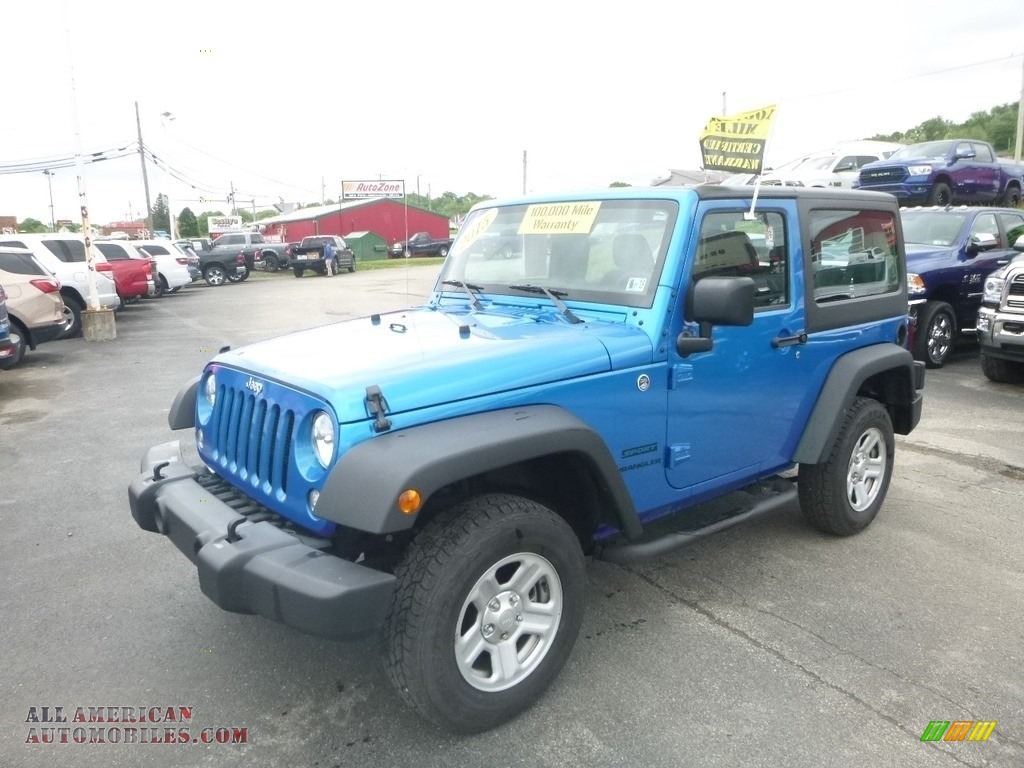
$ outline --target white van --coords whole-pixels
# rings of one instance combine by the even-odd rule
[[[777,168],[765,171],[760,183],[770,185],[817,187],[839,187],[850,188],[853,181],[858,178],[860,168],[868,163],[887,158],[894,152],[905,145],[896,143],[872,141],[853,141],[839,143],[834,148],[804,156]]]
[[[55,275],[61,284],[60,292],[65,304],[71,311],[73,318],[64,336],[77,336],[81,331],[81,314],[88,304],[89,291],[88,284],[88,271],[84,239],[80,235],[43,233],[30,234],[0,235],[0,245],[28,248],[44,266]],[[121,305],[111,273],[101,271],[103,267],[109,268],[106,258],[93,245],[93,256],[95,285],[100,306],[110,309],[118,309]]]

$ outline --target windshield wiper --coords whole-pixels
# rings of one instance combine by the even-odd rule
[[[471,300],[473,308],[479,311],[484,309],[473,291],[481,291],[484,289],[480,286],[456,280],[446,280],[441,282],[444,285],[450,285],[463,288]]]
[[[564,304],[559,297],[564,296],[568,296],[568,292],[556,290],[550,290],[542,286],[527,284],[515,284],[507,286],[511,289],[525,292],[538,294],[543,293],[552,301],[565,317],[575,324],[585,322],[570,310],[568,306]]]

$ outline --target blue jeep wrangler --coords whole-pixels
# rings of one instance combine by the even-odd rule
[[[880,193],[788,188],[753,189],[709,185],[645,190],[635,188],[481,203],[470,212],[444,264],[428,304],[343,322],[219,353],[176,397],[168,417],[172,430],[192,430],[202,465],[188,466],[177,441],[150,448],[129,491],[132,515],[142,529],[166,535],[196,566],[201,590],[224,610],[261,615],[306,632],[343,639],[383,631],[385,670],[407,703],[443,728],[467,733],[492,728],[527,708],[557,676],[574,645],[584,611],[585,555],[624,563],[665,553],[750,517],[798,503],[809,523],[833,535],[852,535],[870,524],[884,502],[894,465],[894,433],[908,434],[920,420],[924,369],[909,353],[905,258],[896,199]],[[519,238],[510,258],[491,259],[494,232]]]

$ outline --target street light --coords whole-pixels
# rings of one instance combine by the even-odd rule
[[[56,232],[52,188],[52,176],[55,174],[47,168],[42,173],[48,177],[48,181],[51,217],[51,232]]]
[[[172,241],[176,239],[175,224],[175,219],[171,205],[171,201],[168,194],[166,197],[168,211],[169,229],[169,234]],[[167,130],[168,124],[176,119],[174,115],[169,111],[161,112],[161,125],[164,130],[166,136],[168,132]],[[168,189],[171,186],[169,177]]]

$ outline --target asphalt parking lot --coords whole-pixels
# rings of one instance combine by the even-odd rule
[[[7,587],[0,597],[0,692],[0,764],[7,766],[537,766],[1022,766],[1024,757],[1024,387],[991,384],[981,375],[976,349],[966,343],[945,368],[927,373],[925,415],[916,433],[898,440],[895,472],[885,508],[870,529],[850,539],[830,539],[803,524],[795,507],[730,530],[674,554],[634,567],[591,561],[586,616],[577,646],[564,672],[541,702],[513,723],[466,739],[437,732],[404,706],[385,679],[374,642],[342,643],[308,637],[260,618],[224,613],[200,593],[194,569],[168,541],[138,529],[128,510],[127,489],[146,447],[189,434],[170,433],[165,418],[176,391],[220,348],[416,303],[430,291],[437,266],[415,266],[323,278],[267,277],[214,289],[202,285],[119,312],[115,342],[57,341],[28,353],[22,366],[0,375],[0,557]],[[245,728],[246,743],[94,744],[30,744],[33,731],[67,726],[77,708],[191,708],[190,731]],[[987,742],[923,743],[920,735],[932,720],[985,720],[998,722]],[[68,723],[30,722],[57,707]]]

